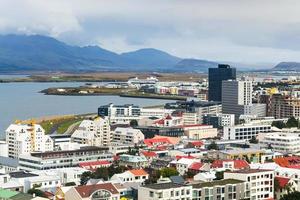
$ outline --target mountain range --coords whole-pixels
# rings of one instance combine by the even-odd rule
[[[273,68],[272,67],[272,71],[300,71],[300,63],[298,62],[281,62],[278,64]]]
[[[39,35],[11,35],[0,35],[0,72],[27,71],[155,71],[202,72],[206,72],[209,67],[216,67],[218,63],[216,62],[197,59],[187,59],[174,56],[160,50],[149,48],[120,54],[101,48],[98,46],[88,46],[82,47],[69,45],[50,37]]]

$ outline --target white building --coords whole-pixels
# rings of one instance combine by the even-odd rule
[[[93,120],[83,120],[76,131],[72,134],[71,139],[74,142],[81,144],[85,144],[91,146],[106,146],[110,144],[112,138],[111,137],[111,132],[108,118],[103,118],[99,117]]]
[[[258,133],[262,132],[267,133],[267,132],[271,132],[271,125],[257,125],[245,124],[241,124],[243,125],[239,125],[233,126],[223,127],[223,138],[226,140],[233,140],[237,139],[237,140],[241,139],[249,140],[253,138],[253,137],[256,138],[258,134]]]
[[[135,129],[130,127],[129,128],[117,127],[113,132],[113,142],[116,142],[122,144],[138,144],[142,142],[145,138],[144,139],[144,135],[139,129]]]
[[[133,104],[118,105],[111,104],[107,105],[101,106],[98,108],[98,115],[102,117],[108,117],[110,123],[121,124],[128,124],[133,120],[138,120],[140,117],[141,112],[141,108],[139,106],[131,105]]]
[[[250,189],[250,198],[251,200],[255,200],[272,199],[274,195],[274,171],[270,170],[264,170],[248,169],[250,170],[246,170],[234,171],[230,172],[228,171],[224,172],[224,179],[235,179],[244,181],[249,183]]]
[[[149,174],[145,171],[142,169],[132,169],[134,170],[129,170],[119,174],[115,174],[111,177],[110,181],[114,183],[119,183],[123,184],[129,182],[137,182],[142,183],[146,181],[149,177]]]
[[[165,200],[170,199],[192,199],[192,185],[183,185],[172,183],[161,183],[159,184],[154,184],[142,186],[138,188],[138,200],[150,200],[161,199]]]
[[[161,108],[141,108],[140,111],[140,118],[151,117],[163,118],[163,117],[167,116],[167,115],[172,113],[174,110],[167,109]]]
[[[29,154],[32,152],[40,152],[53,151],[53,142],[51,138],[47,135],[45,135],[45,131],[44,130],[41,126],[37,124],[32,123],[30,124],[11,124],[6,130],[6,141],[8,145],[8,156],[14,158],[18,158],[20,154]]]
[[[198,114],[194,112],[184,112],[182,115],[183,120],[183,124],[186,125],[188,125],[199,124],[200,118]]]
[[[259,133],[258,138],[260,147],[265,148],[271,148],[275,151],[288,154],[294,154],[300,152],[300,133],[277,132],[276,132],[272,132],[268,133]]]
[[[213,126],[211,125],[203,125],[196,124],[192,125],[187,125],[183,126],[184,134],[190,139],[196,140],[208,138],[212,138],[217,137],[218,133],[218,132],[217,128],[213,128]]]

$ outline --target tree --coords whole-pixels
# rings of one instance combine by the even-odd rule
[[[179,173],[175,168],[171,167],[165,167],[167,168],[162,168],[160,171],[160,175],[163,177],[177,176]]]
[[[273,121],[272,124],[272,126],[276,127],[280,129],[287,127],[286,126],[286,124],[282,121]]]
[[[294,117],[290,117],[287,122],[286,125],[287,128],[296,127],[298,127],[298,123],[299,123],[297,119]]]
[[[41,197],[45,197],[46,199],[46,196],[43,191],[40,190],[35,188],[31,188],[33,189],[29,189],[27,192],[27,193],[32,195],[35,194],[37,196]]]
[[[132,127],[134,127],[138,126],[138,121],[134,119],[135,120],[131,120],[130,123],[131,128]]]
[[[188,170],[185,175],[186,178],[193,178],[197,173],[198,172]]]
[[[82,172],[80,183],[82,185],[86,185],[88,181],[92,178],[93,174],[92,176],[92,172],[88,171],[83,173]]]
[[[216,176],[215,180],[222,180],[224,177],[224,171],[217,171],[215,175]]]
[[[284,196],[279,199],[281,200],[296,200],[300,199],[300,192],[296,191],[293,192],[283,195]]]
[[[98,179],[102,179],[107,180],[109,179],[109,174],[108,169],[104,167],[100,167],[99,169],[98,167],[94,173],[94,178]]]
[[[76,183],[74,182],[68,182],[64,185],[67,186],[76,186]]]
[[[253,144],[257,144],[258,142],[258,140],[254,137],[253,137],[248,141]]]
[[[213,150],[218,150],[219,149],[218,146],[215,141],[212,141],[211,144],[208,145],[207,149],[210,150],[215,149]]]

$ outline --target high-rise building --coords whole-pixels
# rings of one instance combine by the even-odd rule
[[[6,141],[8,145],[8,156],[14,158],[19,158],[20,153],[21,154],[28,155],[31,153],[36,152],[40,152],[53,151],[53,142],[50,136],[46,135],[44,130],[41,126],[37,124],[32,123],[30,124],[11,124],[6,130]]]
[[[222,101],[222,81],[227,80],[235,80],[236,78],[236,70],[235,68],[231,68],[230,65],[223,64],[220,64],[219,63],[218,68],[209,68],[209,83],[208,100],[211,101]]]
[[[266,105],[264,104],[253,104],[252,101],[252,93],[253,89],[251,81],[226,80],[222,82],[222,112],[226,114],[234,114],[235,116],[236,121],[238,121],[240,116],[243,115],[254,115],[258,117],[264,117],[266,114]]]

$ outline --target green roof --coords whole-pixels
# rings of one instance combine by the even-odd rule
[[[221,186],[229,184],[234,184],[243,183],[244,181],[233,179],[222,179],[224,180],[220,180],[209,182],[207,182],[196,184],[193,185],[193,188],[199,188],[208,187]]]
[[[18,194],[19,192],[7,190],[5,189],[0,189],[0,198],[3,199],[7,199],[12,197]]]

